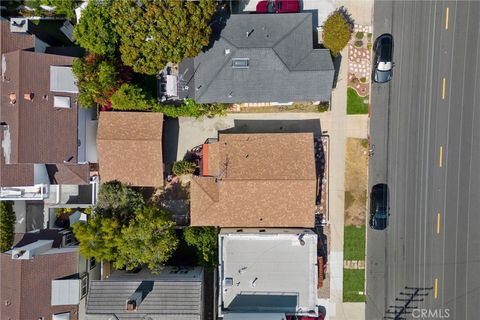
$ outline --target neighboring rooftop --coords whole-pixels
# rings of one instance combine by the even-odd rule
[[[14,247],[15,252],[27,251],[18,258],[14,258],[11,251],[0,254],[0,294],[2,303],[0,307],[0,319],[7,319],[47,319],[51,319],[54,314],[70,312],[70,319],[74,320],[78,318],[78,304],[51,306],[51,296],[52,280],[73,276],[78,273],[78,247],[51,249],[52,245],[56,248],[60,241],[58,232],[50,230],[41,233],[25,234],[20,242]]]
[[[115,271],[108,279],[90,282],[89,296],[86,311],[86,320],[129,319],[176,320],[203,320],[203,269],[199,267],[191,268],[167,267],[160,274],[154,275],[144,269],[137,273],[127,273],[123,271]]]
[[[312,13],[295,13],[291,14],[236,14],[230,16],[211,48],[192,59],[187,59],[180,64],[179,75],[179,98],[192,98],[201,103],[281,102],[304,101],[329,101],[333,84],[334,69],[329,49],[313,49],[313,30]]]
[[[99,160],[100,172],[100,176],[103,181],[118,180],[122,182],[133,186],[154,187],[159,187],[163,186],[163,168],[162,145],[163,113],[127,112],[101,112],[99,120],[99,124],[97,136],[97,145]]]
[[[202,176],[194,176],[191,185],[191,226],[245,227],[313,227],[316,196],[316,174],[314,154],[314,139],[312,133],[284,133],[280,134],[220,134],[218,142],[203,145]]]
[[[221,313],[268,312],[298,313],[311,315],[316,313],[318,271],[317,266],[317,235],[308,229],[222,229],[219,236],[219,287],[219,308]]]

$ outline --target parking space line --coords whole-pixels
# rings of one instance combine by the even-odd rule
[[[447,6],[445,16],[445,29],[448,30],[449,22],[449,9]]]
[[[442,98],[444,101],[446,94],[446,78],[443,78],[442,81]]]
[[[439,153],[439,162],[438,164],[440,168],[442,167],[443,163],[443,146],[440,146]]]
[[[440,232],[441,216],[439,211],[437,214],[437,224],[436,233],[439,234]]]
[[[438,297],[438,278],[435,278],[434,289],[434,298],[437,299]]]

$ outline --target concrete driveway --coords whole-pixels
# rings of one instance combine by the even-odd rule
[[[312,132],[317,136],[321,135],[322,131],[328,130],[322,122],[328,123],[326,114],[316,113],[252,113],[248,114],[229,114],[224,117],[218,117],[210,119],[181,118],[177,120],[167,118],[165,127],[174,126],[178,126],[177,130],[172,130],[165,134],[165,152],[174,152],[177,158],[173,159],[173,154],[165,154],[165,162],[167,163],[182,159],[188,151],[194,147],[202,144],[209,138],[218,138],[218,131],[226,131],[232,133],[260,133],[283,132]],[[325,121],[321,120],[323,117]]]

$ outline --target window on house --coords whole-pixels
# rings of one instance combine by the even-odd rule
[[[235,58],[233,59],[232,60],[232,68],[248,68],[249,66],[249,59],[247,58]]]
[[[82,298],[86,296],[88,292],[88,273],[84,273],[81,278],[81,298]]]
[[[54,107],[59,108],[70,108],[70,97],[66,96],[54,96]]]

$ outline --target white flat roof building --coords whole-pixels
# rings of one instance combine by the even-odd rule
[[[313,315],[318,315],[317,298],[318,269],[317,262],[317,235],[310,229],[237,229],[222,229],[219,235],[219,316],[224,316],[224,319],[235,318],[235,314],[246,313],[267,313]]]

